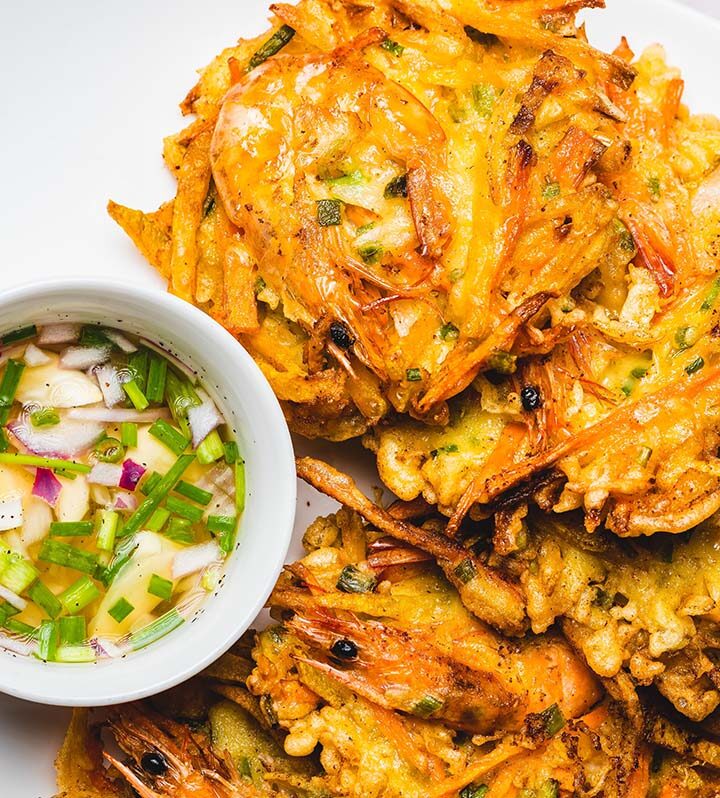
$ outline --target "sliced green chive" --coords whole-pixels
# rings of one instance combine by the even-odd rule
[[[118,574],[130,560],[134,554],[138,546],[133,537],[127,537],[117,548],[114,556],[109,566],[100,570],[97,578],[107,587],[112,583]]]
[[[133,380],[137,385],[141,392],[144,392],[147,382],[147,377],[149,365],[149,350],[142,348],[130,355],[128,359],[128,368],[132,375]]]
[[[712,309],[720,295],[720,278],[717,278],[714,282],[706,298],[701,306],[701,310],[708,311]]]
[[[168,634],[184,623],[184,619],[176,609],[172,609],[155,621],[131,635],[129,641],[134,650],[139,650],[155,642]]]
[[[173,589],[173,582],[156,574],[152,574],[147,590],[148,593],[166,601],[171,600]]]
[[[678,329],[675,334],[675,343],[680,350],[685,350],[692,347],[697,342],[697,330],[693,327],[687,326],[679,328]]]
[[[59,424],[60,420],[60,417],[56,410],[52,408],[43,408],[30,413],[31,424],[36,427],[53,426]]]
[[[654,176],[647,179],[647,186],[650,193],[654,198],[659,198],[661,194],[661,183],[659,177]]]
[[[543,720],[546,734],[548,737],[552,737],[564,727],[565,723],[564,717],[558,705],[554,704],[547,709],[540,713],[540,718]]]
[[[24,364],[11,358],[6,365],[3,377],[0,383],[0,424],[7,423],[21,377],[25,368]]]
[[[184,436],[181,432],[162,419],[159,419],[153,423],[148,432],[154,437],[161,442],[176,455],[180,455],[188,447],[190,440]]]
[[[113,551],[119,522],[119,514],[111,510],[103,509],[98,512],[97,517],[97,531],[96,544],[97,548],[103,551]]]
[[[93,534],[93,525],[92,521],[81,521],[77,522],[51,522],[49,536],[56,537],[84,537]]]
[[[631,370],[631,376],[636,379],[642,379],[647,375],[649,371],[649,367],[637,367]]]
[[[460,793],[459,798],[484,798],[489,791],[489,787],[483,784],[478,785],[469,785],[461,790]]]
[[[149,402],[157,404],[162,402],[164,397],[168,366],[167,360],[157,356],[151,356],[149,364],[146,396]]]
[[[704,359],[700,356],[697,356],[691,363],[686,366],[685,370],[688,375],[692,375],[698,372],[704,367],[705,363]]]
[[[123,384],[123,389],[137,411],[144,411],[149,406],[149,402],[136,380],[131,380]]]
[[[245,510],[246,494],[246,479],[245,464],[244,460],[240,459],[235,463],[235,502],[238,515],[239,515]]]
[[[137,446],[138,436],[138,428],[137,424],[130,422],[123,422],[121,425],[121,441],[123,445],[128,448],[135,447]]]
[[[477,572],[474,564],[472,560],[468,558],[462,561],[459,565],[455,567],[454,572],[455,575],[461,583],[465,585],[472,581],[477,576]]]
[[[327,184],[333,186],[356,186],[362,184],[365,179],[363,175],[358,169],[353,172],[341,175],[337,177],[329,178],[324,179]]]
[[[59,595],[59,599],[63,607],[70,615],[79,612],[101,596],[101,592],[88,576],[82,576]]]
[[[38,657],[45,661],[54,661],[59,643],[59,629],[58,625],[55,621],[45,620],[40,623],[37,640],[38,644]]]
[[[175,486],[175,492],[184,497],[204,506],[208,505],[212,499],[213,495],[212,493],[182,480]]]
[[[71,645],[81,643],[86,640],[87,636],[86,627],[86,619],[82,616],[74,615],[60,618],[59,623],[60,640],[61,644],[67,644]]]
[[[52,458],[48,458],[32,455],[13,453],[0,453],[0,463],[15,465],[23,465],[53,469],[71,471],[75,471],[79,473],[88,473],[92,470],[90,466],[72,461]]]
[[[504,351],[498,350],[490,355],[487,365],[489,369],[505,375],[513,374],[517,369],[517,358],[513,355]]]
[[[358,253],[364,262],[369,265],[374,265],[378,263],[382,260],[385,251],[382,245],[376,242],[371,242],[358,248]]]
[[[3,336],[1,340],[3,345],[7,345],[15,343],[34,337],[37,333],[37,329],[35,325],[30,325],[20,329],[9,333]]]
[[[473,104],[477,112],[481,117],[488,118],[492,116],[493,110],[497,100],[497,94],[496,90],[492,85],[486,84],[477,84],[472,87]]]
[[[199,522],[202,518],[204,513],[203,509],[175,496],[168,496],[166,503],[167,510],[176,515],[195,523]]]
[[[144,495],[148,496],[157,486],[162,478],[162,476],[156,472],[150,472],[143,480],[140,489]]]
[[[224,444],[224,454],[225,460],[228,465],[232,465],[238,460],[239,456],[239,451],[237,443],[234,441],[229,441]]]
[[[158,481],[156,486],[130,517],[123,529],[123,536],[129,536],[134,534],[144,526],[162,501],[173,488],[190,465],[195,459],[195,455],[181,455],[168,472]]]
[[[148,531],[159,532],[164,526],[170,516],[170,512],[164,508],[159,507],[153,514],[145,526]]]
[[[134,610],[135,608],[125,597],[121,597],[108,611],[108,613],[118,624],[123,622]]]
[[[547,200],[553,199],[560,196],[561,191],[559,183],[555,182],[550,183],[546,183],[543,187],[542,192],[542,197]]]
[[[66,543],[51,539],[44,539],[38,558],[42,561],[73,569],[88,574],[93,574],[98,566],[97,555],[76,548]]]
[[[50,618],[54,619],[58,617],[62,611],[62,605],[60,601],[42,581],[38,580],[29,588],[27,594],[32,602],[45,611]]]
[[[191,436],[187,416],[189,408],[200,405],[201,401],[192,385],[187,381],[181,380],[170,368],[167,373],[166,383],[165,398],[175,422],[180,428],[181,432],[189,439]]]
[[[199,464],[207,465],[216,461],[224,457],[225,452],[223,443],[217,430],[212,430],[198,447],[196,453]]]
[[[317,222],[322,227],[328,227],[337,226],[342,223],[342,204],[341,200],[327,199],[317,201]]]
[[[537,798],[558,798],[559,794],[559,784],[557,780],[553,779],[546,779],[537,791]]]
[[[440,328],[439,333],[440,338],[445,341],[450,340],[456,340],[459,336],[459,331],[458,327],[451,323],[446,323]]]
[[[234,516],[209,516],[207,520],[207,524],[209,531],[218,537],[220,548],[226,553],[230,553],[233,549],[235,543],[238,519]]]
[[[262,64],[269,58],[281,51],[292,39],[295,35],[295,30],[291,27],[287,25],[283,25],[265,42],[251,58],[248,64],[248,71],[252,71]]]
[[[653,451],[651,447],[643,446],[640,451],[638,458],[638,463],[644,468],[649,462],[652,456]]]
[[[422,381],[422,374],[420,368],[411,368],[406,370],[406,380],[409,382],[417,382]]]
[[[13,618],[10,618],[5,621],[4,626],[7,630],[16,634],[26,637],[37,637],[37,628]]]
[[[118,463],[122,461],[125,453],[125,449],[120,440],[112,437],[105,437],[96,444],[94,450],[95,455],[98,461],[105,463]]]
[[[38,578],[39,572],[30,561],[19,557],[15,557],[5,566],[0,574],[0,584],[17,594],[23,593]]]
[[[384,199],[404,198],[408,198],[408,188],[407,181],[408,175],[404,174],[393,178],[386,186],[384,192]]]
[[[405,49],[405,47],[399,44],[399,43],[388,38],[381,43],[381,47],[397,57],[401,57]]]

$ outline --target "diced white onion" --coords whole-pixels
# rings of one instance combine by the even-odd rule
[[[128,408],[108,408],[95,406],[91,407],[72,408],[66,413],[66,418],[79,421],[106,423],[120,423],[124,422],[137,423],[151,423],[159,419],[167,419],[171,417],[168,408],[156,408],[140,411]]]
[[[27,606],[27,601],[12,591],[0,584],[0,597],[20,611],[23,611]]]
[[[222,558],[222,554],[218,544],[214,540],[184,549],[176,554],[173,561],[172,570],[172,575],[173,579],[178,579],[197,572],[211,564],[218,561]]]
[[[208,435],[219,426],[224,423],[224,419],[219,412],[212,399],[202,390],[198,389],[197,393],[201,400],[201,404],[197,406],[188,407],[188,423],[191,430],[193,447],[197,448]]]
[[[51,359],[48,355],[32,343],[26,347],[24,355],[24,362],[29,367],[35,367],[49,363]]]
[[[124,401],[125,395],[118,372],[114,366],[108,364],[96,367],[93,371],[103,396],[105,404],[107,408],[112,408]]]
[[[67,343],[73,343],[79,339],[81,331],[81,325],[69,323],[48,324],[41,328],[39,332],[38,341],[39,345],[45,345]]]
[[[2,351],[0,355],[0,366],[4,366],[10,359],[19,359],[23,357],[23,354],[28,344],[23,343],[11,347]]]
[[[19,528],[23,523],[23,511],[22,500],[19,495],[5,497],[0,503],[0,532],[5,532],[9,530]]]
[[[122,466],[118,464],[106,463],[96,463],[88,475],[88,483],[112,487],[116,487],[119,483],[122,473]]]
[[[69,458],[81,454],[97,441],[104,430],[102,424],[63,419],[60,424],[45,428],[35,428],[28,419],[22,418],[9,424],[8,428],[15,438],[32,454],[49,457]]]
[[[111,350],[109,346],[92,347],[70,346],[61,355],[59,363],[60,367],[71,369],[88,369],[106,362],[110,357]]]
[[[103,328],[102,332],[104,336],[125,353],[132,353],[138,351],[138,348],[125,336],[117,330]]]
[[[4,635],[0,635],[0,647],[23,656],[29,656],[35,651],[35,642],[28,642]]]

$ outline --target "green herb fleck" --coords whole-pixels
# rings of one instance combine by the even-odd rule
[[[328,199],[317,201],[317,218],[318,224],[323,227],[339,226],[342,222],[342,203],[340,200]]]

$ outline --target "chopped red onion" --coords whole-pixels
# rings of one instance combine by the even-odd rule
[[[40,498],[53,507],[55,506],[62,490],[62,485],[52,471],[46,468],[37,468],[34,482],[32,490],[32,494]]]
[[[111,350],[110,346],[91,347],[71,346],[64,351],[61,356],[59,362],[60,367],[70,369],[87,369],[105,363],[110,358]]]
[[[56,426],[44,428],[35,428],[27,418],[20,418],[8,424],[8,428],[17,440],[31,453],[35,455],[65,459],[71,458],[84,452],[98,440],[104,429],[101,424],[64,419]]]
[[[188,422],[191,430],[193,447],[197,448],[208,435],[219,426],[224,423],[224,419],[220,414],[212,399],[203,390],[199,389],[197,391],[202,403],[198,406],[193,406],[188,408]]]
[[[171,364],[194,384],[197,379],[197,373],[188,366],[175,355],[157,344],[145,338],[140,338],[143,345],[159,354],[168,360]]]
[[[184,549],[176,554],[173,561],[172,570],[172,575],[173,579],[178,579],[197,572],[201,570],[209,565],[222,559],[222,554],[218,545],[214,540],[209,542],[197,545]]]
[[[0,597],[20,611],[23,611],[27,606],[27,601],[15,593],[4,586],[0,585]]]
[[[138,505],[138,500],[135,494],[124,490],[122,491],[116,491],[114,495],[113,504],[113,509],[134,511]]]
[[[113,366],[108,364],[94,368],[93,373],[97,380],[107,408],[112,408],[124,401],[125,396],[117,369]]]
[[[138,348],[126,337],[118,331],[113,329],[103,328],[102,333],[106,338],[116,345],[119,349],[125,353],[132,353],[138,351]]]
[[[4,635],[0,635],[0,648],[2,648],[17,654],[24,656],[29,656],[35,651],[36,645],[35,643]]]
[[[90,421],[104,423],[120,423],[124,422],[139,423],[151,423],[159,419],[170,419],[170,411],[166,408],[155,408],[144,411],[122,408],[107,408],[94,406],[90,407],[71,408],[66,414],[66,418],[79,421]]]
[[[20,527],[23,523],[23,510],[22,501],[20,496],[12,496],[0,501],[0,532],[3,532]]]
[[[31,343],[25,348],[24,358],[25,364],[29,367],[35,367],[45,365],[51,361],[51,358],[44,352],[32,343]]]
[[[135,462],[130,459],[126,459],[122,465],[122,474],[119,481],[119,487],[129,491],[134,491],[138,483],[146,471],[145,467]]]
[[[122,468],[119,464],[105,463],[96,463],[88,475],[88,482],[92,484],[97,484],[115,488],[119,485],[122,475]]]
[[[79,339],[81,332],[81,324],[58,323],[43,326],[39,331],[38,344],[45,345],[67,343],[71,343],[75,342]]]
[[[96,652],[99,657],[120,658],[130,651],[129,645],[119,645],[107,638],[98,637],[90,640],[90,644]]]

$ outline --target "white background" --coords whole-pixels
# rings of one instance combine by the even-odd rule
[[[133,281],[152,281],[160,289],[161,283],[103,211],[109,196],[133,207],[154,208],[171,195],[173,184],[161,165],[161,137],[180,128],[177,105],[195,81],[195,70],[238,37],[263,31],[268,0],[124,0],[120,2],[41,1],[35,3],[0,0],[0,73],[3,77],[0,147],[0,287],[64,276],[101,274]],[[720,113],[720,85],[716,78],[720,26],[664,0],[608,0],[609,11],[589,14],[591,38],[606,47],[613,47],[623,32],[637,48],[656,40],[666,43],[671,61],[683,67],[688,84],[687,100],[698,110]],[[4,798],[49,798],[53,793],[52,761],[60,740],[67,712],[36,707],[0,697],[0,795]],[[354,471],[370,472],[368,457],[346,449],[313,448]],[[297,527],[301,531],[313,515],[327,511],[330,505],[303,491]],[[692,0],[692,4],[720,15],[719,0]]]

